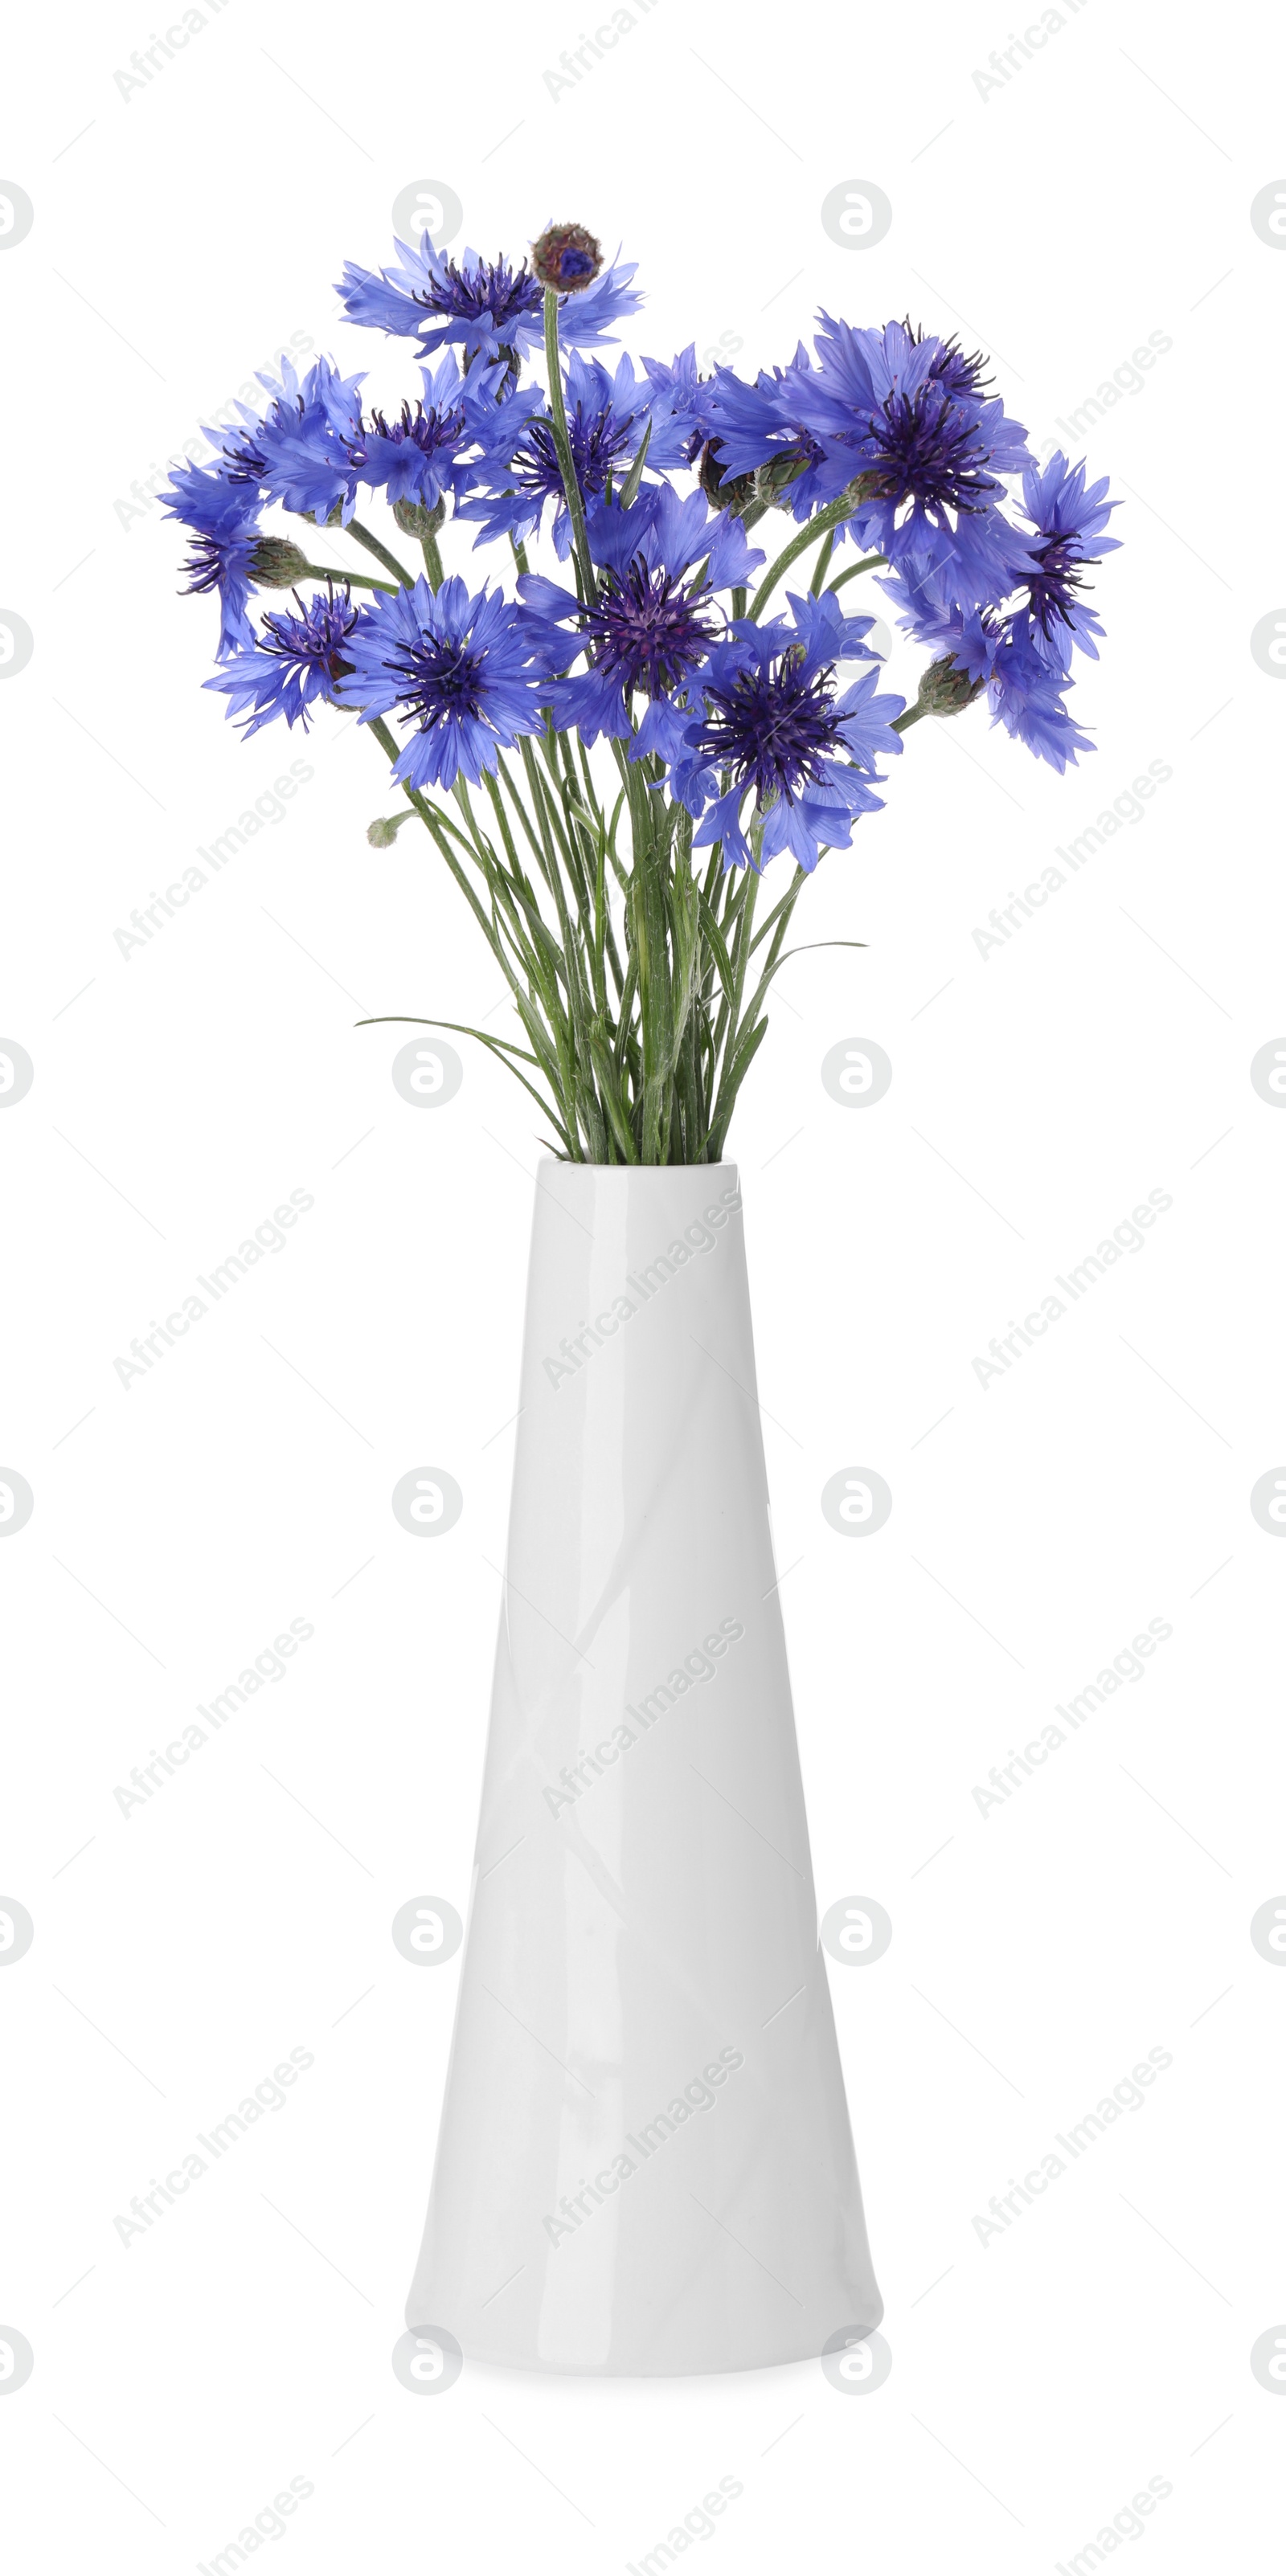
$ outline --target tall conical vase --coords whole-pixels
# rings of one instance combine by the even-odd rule
[[[679,2376],[763,2367],[819,2355],[832,2336],[872,2330],[880,2320],[816,1911],[770,1524],[736,1166],[614,1168],[545,1160],[538,1173],[508,1553],[468,1932],[426,2231],[406,2313],[411,2330],[448,2329],[466,2357],[548,2373]]]

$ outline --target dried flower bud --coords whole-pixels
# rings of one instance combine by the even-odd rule
[[[756,498],[756,478],[753,472],[723,479],[718,462],[720,442],[713,438],[702,447],[697,467],[698,477],[702,491],[712,506],[738,513],[743,512]]]
[[[602,267],[602,249],[596,238],[578,223],[549,226],[532,246],[532,265],[535,275],[545,287],[569,294],[583,291],[590,286]]]
[[[778,455],[770,458],[756,468],[754,474],[755,497],[765,505],[786,509],[791,508],[790,489],[805,469],[805,459]]]
[[[419,502],[399,499],[392,504],[392,514],[398,528],[406,535],[421,540],[436,535],[444,523],[446,515],[446,500],[442,499],[431,509]]]
[[[925,713],[939,716],[956,714],[973,702],[981,692],[984,685],[983,678],[973,679],[967,671],[958,665],[952,655],[947,655],[928,666],[921,675],[916,706]]]
[[[290,540],[275,536],[267,536],[259,540],[254,549],[251,567],[254,580],[260,587],[283,589],[292,588],[308,571],[308,559],[301,549]]]

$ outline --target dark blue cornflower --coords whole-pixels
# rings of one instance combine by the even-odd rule
[[[507,403],[495,411],[474,476],[480,491],[460,507],[459,516],[482,521],[479,545],[507,532],[520,543],[540,527],[546,506],[553,502],[552,540],[561,561],[571,552],[572,531],[549,411],[527,417]],[[653,391],[647,380],[636,376],[628,355],[621,358],[613,375],[599,360],[574,352],[566,369],[564,398],[571,455],[582,495],[587,504],[604,497],[609,480],[622,483],[649,427]],[[662,467],[678,461],[683,442],[682,422],[671,417],[649,441],[648,462]]]
[[[641,360],[652,387],[652,416],[656,432],[671,421],[679,425],[682,439],[681,450],[673,461],[694,466],[712,431],[711,400],[714,380],[699,375],[694,342],[689,344],[670,364],[645,357]]]
[[[940,657],[949,658],[978,685],[990,676],[997,644],[1008,636],[1008,622],[997,608],[961,604],[944,585],[942,573],[928,555],[908,553],[887,576],[877,578],[877,584],[899,610],[898,623],[915,642],[928,646]]]
[[[360,374],[344,380],[330,360],[320,357],[300,380],[289,359],[283,359],[280,382],[265,373],[258,378],[272,398],[262,416],[238,402],[243,425],[241,433],[208,428],[204,434],[220,449],[227,471],[293,512],[325,523],[336,509],[346,525],[353,512],[358,480],[350,450],[361,429]]]
[[[953,337],[946,340],[938,339],[930,368],[931,379],[940,384],[947,393],[956,398],[983,399],[983,387],[989,380],[984,372],[987,362],[981,351],[966,355]],[[921,326],[912,326],[908,317],[901,326],[910,339],[918,346],[928,337]]]
[[[266,612],[256,639],[234,655],[223,672],[202,685],[228,695],[227,718],[242,724],[246,740],[270,720],[284,715],[288,725],[309,725],[308,707],[316,701],[338,704],[338,682],[351,669],[347,648],[369,611],[354,607],[346,590],[339,592],[315,592],[308,603],[295,591],[298,616],[284,611]]]
[[[633,733],[632,700],[638,694],[648,701],[632,745],[633,757],[655,752],[668,760],[679,753],[690,712],[678,702],[724,626],[714,598],[718,591],[746,583],[765,556],[749,546],[741,520],[709,511],[699,491],[682,500],[669,484],[645,489],[629,507],[603,502],[586,514],[589,556],[601,569],[596,603],[587,610],[575,595],[540,576],[525,576],[518,584],[523,601],[552,623],[572,621],[577,632],[566,640],[565,659],[572,659],[587,643],[593,654],[587,671],[556,681],[548,695],[557,725],[577,728],[588,745],[602,734],[625,740]]]
[[[379,594],[346,649],[352,671],[338,684],[341,701],[359,708],[363,723],[387,715],[412,732],[393,774],[410,785],[452,787],[459,774],[473,784],[496,768],[499,749],[539,728],[549,662],[549,631],[539,618],[497,592],[471,595],[460,576],[450,576],[435,594],[422,576],[411,589]]]
[[[1062,451],[1056,451],[1044,469],[1030,469],[1023,479],[1023,506],[1037,533],[1030,542],[1035,568],[1027,573],[1028,607],[1020,622],[1036,655],[1056,671],[1066,670],[1074,645],[1091,658],[1098,659],[1095,638],[1104,632],[1101,622],[1080,596],[1086,570],[1121,542],[1103,533],[1118,502],[1107,500],[1107,477],[1087,488],[1084,462],[1072,469]]]
[[[163,513],[180,521],[193,533],[186,569],[190,577],[185,586],[188,592],[217,593],[222,618],[217,654],[224,659],[252,641],[254,632],[247,610],[261,538],[259,524],[262,505],[256,488],[242,480],[233,480],[224,469],[188,463],[176,469],[162,497]]]
[[[822,314],[814,365],[792,368],[791,400],[796,416],[823,447],[830,473],[845,472],[855,486],[853,529],[863,542],[896,563],[912,552],[926,557],[966,596],[983,603],[1004,598],[1029,566],[1030,542],[1008,523],[999,505],[1006,497],[1001,477],[1034,465],[1021,424],[1006,416],[1001,401],[982,397],[976,362],[934,336],[916,340],[903,325],[892,321],[881,330],[855,330]]]
[[[789,597],[793,623],[736,621],[727,641],[715,647],[698,680],[705,709],[685,730],[685,750],[671,769],[671,789],[701,821],[693,842],[699,846],[721,841],[724,866],[760,864],[786,849],[810,873],[825,848],[850,846],[853,821],[883,804],[868,782],[884,783],[875,761],[902,752],[901,738],[890,727],[906,703],[895,694],[877,695],[878,667],[840,694],[835,671],[839,661],[874,658],[865,640],[871,619],[845,618],[834,595]],[[741,816],[747,794],[755,798],[749,828],[763,832],[758,860]],[[721,775],[729,776],[728,788],[718,793]]]
[[[944,592],[925,558],[911,557],[879,585],[901,610],[899,624],[938,656],[935,673],[946,712],[951,710],[944,686],[954,672],[960,674],[975,697],[985,691],[992,721],[1060,772],[1081,753],[1096,748],[1067,712],[1062,693],[1072,685],[1064,669],[1040,650],[1040,633],[1023,592],[1019,605],[1006,608],[965,606]]]
[[[418,340],[423,355],[447,343],[460,343],[467,357],[534,350],[543,344],[543,287],[525,260],[514,268],[503,257],[490,262],[468,247],[459,262],[436,251],[426,231],[417,249],[397,241],[398,263],[376,273],[347,262],[337,290],[352,321]],[[642,297],[628,286],[637,264],[615,262],[587,287],[560,300],[559,327],[563,346],[594,346],[615,339],[609,325],[637,309]]]
[[[1063,693],[1073,685],[1066,672],[1042,659],[1028,636],[1015,632],[997,645],[985,690],[993,721],[1061,774],[1069,763],[1075,765],[1078,752],[1091,752],[1097,747],[1067,712]]]
[[[462,459],[490,429],[507,373],[504,363],[476,362],[462,373],[453,351],[447,349],[435,367],[422,367],[423,396],[413,411],[406,401],[392,421],[376,409],[364,418],[348,453],[358,483],[385,490],[389,502],[414,501],[431,509],[445,496],[458,496],[471,480],[471,467]],[[511,397],[519,418],[541,399],[534,391]]]

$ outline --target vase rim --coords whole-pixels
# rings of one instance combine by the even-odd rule
[[[555,1171],[598,1178],[641,1179],[667,1179],[678,1173],[717,1175],[735,1174],[739,1168],[733,1160],[702,1164],[670,1163],[662,1165],[620,1164],[613,1165],[590,1162],[576,1162],[557,1156],[541,1155],[537,1167],[539,1172]]]

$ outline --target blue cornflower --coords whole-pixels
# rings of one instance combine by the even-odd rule
[[[260,634],[229,661],[225,670],[202,685],[228,695],[228,720],[243,722],[246,740],[273,718],[284,715],[288,724],[309,725],[308,707],[315,701],[338,703],[338,681],[353,667],[347,656],[350,643],[370,611],[354,607],[346,590],[337,594],[316,592],[306,604],[296,590],[297,616],[283,611],[265,613]]]
[[[187,463],[176,469],[162,497],[164,514],[181,521],[193,534],[187,565],[187,592],[217,592],[222,617],[217,655],[224,659],[254,639],[247,606],[255,575],[255,560],[261,543],[259,520],[262,506],[256,489],[218,469]]]
[[[987,362],[981,351],[966,356],[956,338],[936,339],[929,371],[931,380],[940,384],[947,393],[956,398],[983,399],[983,387],[989,380],[984,373]],[[908,316],[901,327],[911,341],[918,346],[929,338],[921,326],[912,326]]]
[[[941,571],[927,555],[908,553],[886,577],[877,577],[877,583],[900,611],[898,623],[916,642],[931,647],[939,657],[951,658],[978,685],[990,676],[997,646],[1009,633],[1007,621],[996,608],[962,604],[944,585]]]
[[[1075,765],[1078,752],[1091,752],[1097,747],[1068,714],[1063,694],[1072,684],[1065,671],[1043,660],[1029,638],[1017,632],[997,644],[985,690],[994,725],[998,722],[1015,739],[1062,774],[1069,763]]]
[[[671,768],[672,789],[701,821],[694,844],[722,842],[724,866],[759,864],[786,848],[809,873],[826,847],[850,847],[853,820],[882,806],[867,780],[884,783],[875,761],[902,752],[901,739],[890,727],[906,703],[899,696],[876,694],[880,672],[874,668],[842,694],[837,694],[836,666],[841,660],[874,659],[864,639],[873,621],[846,617],[832,593],[817,598],[789,595],[793,626],[781,618],[762,628],[749,620],[735,622],[727,641],[715,647],[699,679],[705,710],[685,731],[686,750]],[[746,794],[756,798],[750,824],[763,828],[758,862],[741,820]],[[727,789],[714,795],[722,772],[730,775]]]
[[[543,345],[543,287],[525,260],[514,268],[502,257],[491,263],[467,247],[459,263],[435,250],[426,231],[417,249],[397,241],[398,263],[376,273],[347,262],[337,290],[352,321],[418,340],[423,355],[449,342],[461,343],[467,355],[530,351]],[[637,309],[642,297],[628,286],[638,263],[612,263],[588,287],[562,297],[559,309],[560,338],[566,346],[596,346],[615,338],[608,325]]]
[[[241,433],[207,429],[204,434],[221,450],[226,468],[289,510],[324,524],[336,509],[346,525],[354,509],[358,476],[349,452],[362,427],[358,389],[364,377],[342,378],[330,359],[319,357],[300,381],[289,359],[283,359],[280,383],[267,373],[258,378],[272,398],[262,416],[238,402],[244,428]]]
[[[435,594],[422,576],[411,589],[379,594],[346,649],[353,668],[339,683],[340,701],[360,708],[363,722],[390,715],[414,731],[394,767],[394,775],[412,785],[451,787],[459,774],[475,785],[497,766],[498,750],[539,727],[549,661],[549,632],[540,619],[499,593],[471,595],[460,576],[450,576]]]
[[[400,500],[418,502],[431,509],[446,495],[458,496],[471,479],[471,469],[461,456],[490,430],[507,373],[504,363],[476,362],[462,373],[453,351],[447,349],[435,367],[421,367],[424,394],[413,412],[406,401],[392,423],[377,409],[364,419],[347,453],[358,483],[384,489],[390,503]],[[511,397],[520,415],[540,401],[535,391]]]
[[[577,728],[589,745],[602,733],[623,740],[632,734],[631,700],[636,693],[649,700],[631,750],[636,757],[655,752],[667,759],[678,755],[690,714],[676,703],[722,629],[713,594],[744,582],[766,558],[749,545],[740,520],[710,511],[699,491],[682,500],[669,484],[645,489],[627,509],[617,501],[601,503],[586,515],[589,556],[602,570],[595,604],[586,609],[575,595],[540,576],[525,576],[518,585],[524,602],[554,624],[572,619],[579,631],[566,642],[565,660],[589,643],[594,657],[586,672],[555,682],[548,699],[557,725]],[[698,576],[684,584],[696,565]]]
[[[1063,668],[1042,652],[1040,631],[1027,604],[1011,610],[966,606],[944,594],[925,559],[914,557],[878,585],[903,610],[898,623],[937,654],[940,684],[962,673],[976,696],[984,690],[993,721],[1060,772],[1082,752],[1096,748],[1067,713],[1062,694],[1071,684]]]
[[[1031,547],[1035,568],[1027,574],[1029,607],[1020,621],[1036,655],[1056,671],[1066,670],[1073,646],[1097,660],[1095,637],[1105,632],[1099,619],[1079,598],[1085,568],[1098,562],[1107,551],[1118,549],[1120,541],[1102,533],[1117,502],[1106,500],[1107,477],[1087,488],[1085,463],[1072,469],[1062,451],[1056,451],[1043,471],[1033,468],[1023,476],[1023,509],[1038,533]]]
[[[985,400],[978,388],[977,363],[935,337],[915,340],[904,325],[891,321],[882,331],[853,329],[822,314],[823,329],[814,342],[816,365],[792,368],[791,401],[798,419],[821,445],[832,473],[844,469],[854,485],[854,531],[895,564],[912,552],[924,556],[965,595],[983,603],[1005,597],[1030,565],[1030,542],[1010,525],[999,506],[1006,494],[999,478],[1034,466],[1022,426],[1007,416],[999,399]]]
[[[520,543],[539,527],[547,503],[554,502],[553,540],[561,561],[571,552],[572,530],[548,409],[533,418],[505,403],[494,413],[475,475],[481,489],[478,496],[460,505],[459,516],[483,522],[479,545],[507,532]],[[569,443],[581,492],[587,504],[604,496],[610,477],[622,482],[650,424],[652,395],[649,382],[636,376],[629,356],[622,356],[613,375],[599,360],[573,352],[565,375],[565,404]],[[648,463],[678,463],[683,443],[682,423],[671,417],[649,443]]]
[[[655,436],[664,424],[678,423],[682,434],[681,452],[673,461],[694,465],[712,432],[712,380],[699,375],[694,342],[689,344],[670,364],[644,357],[642,363],[652,386],[652,414]]]

